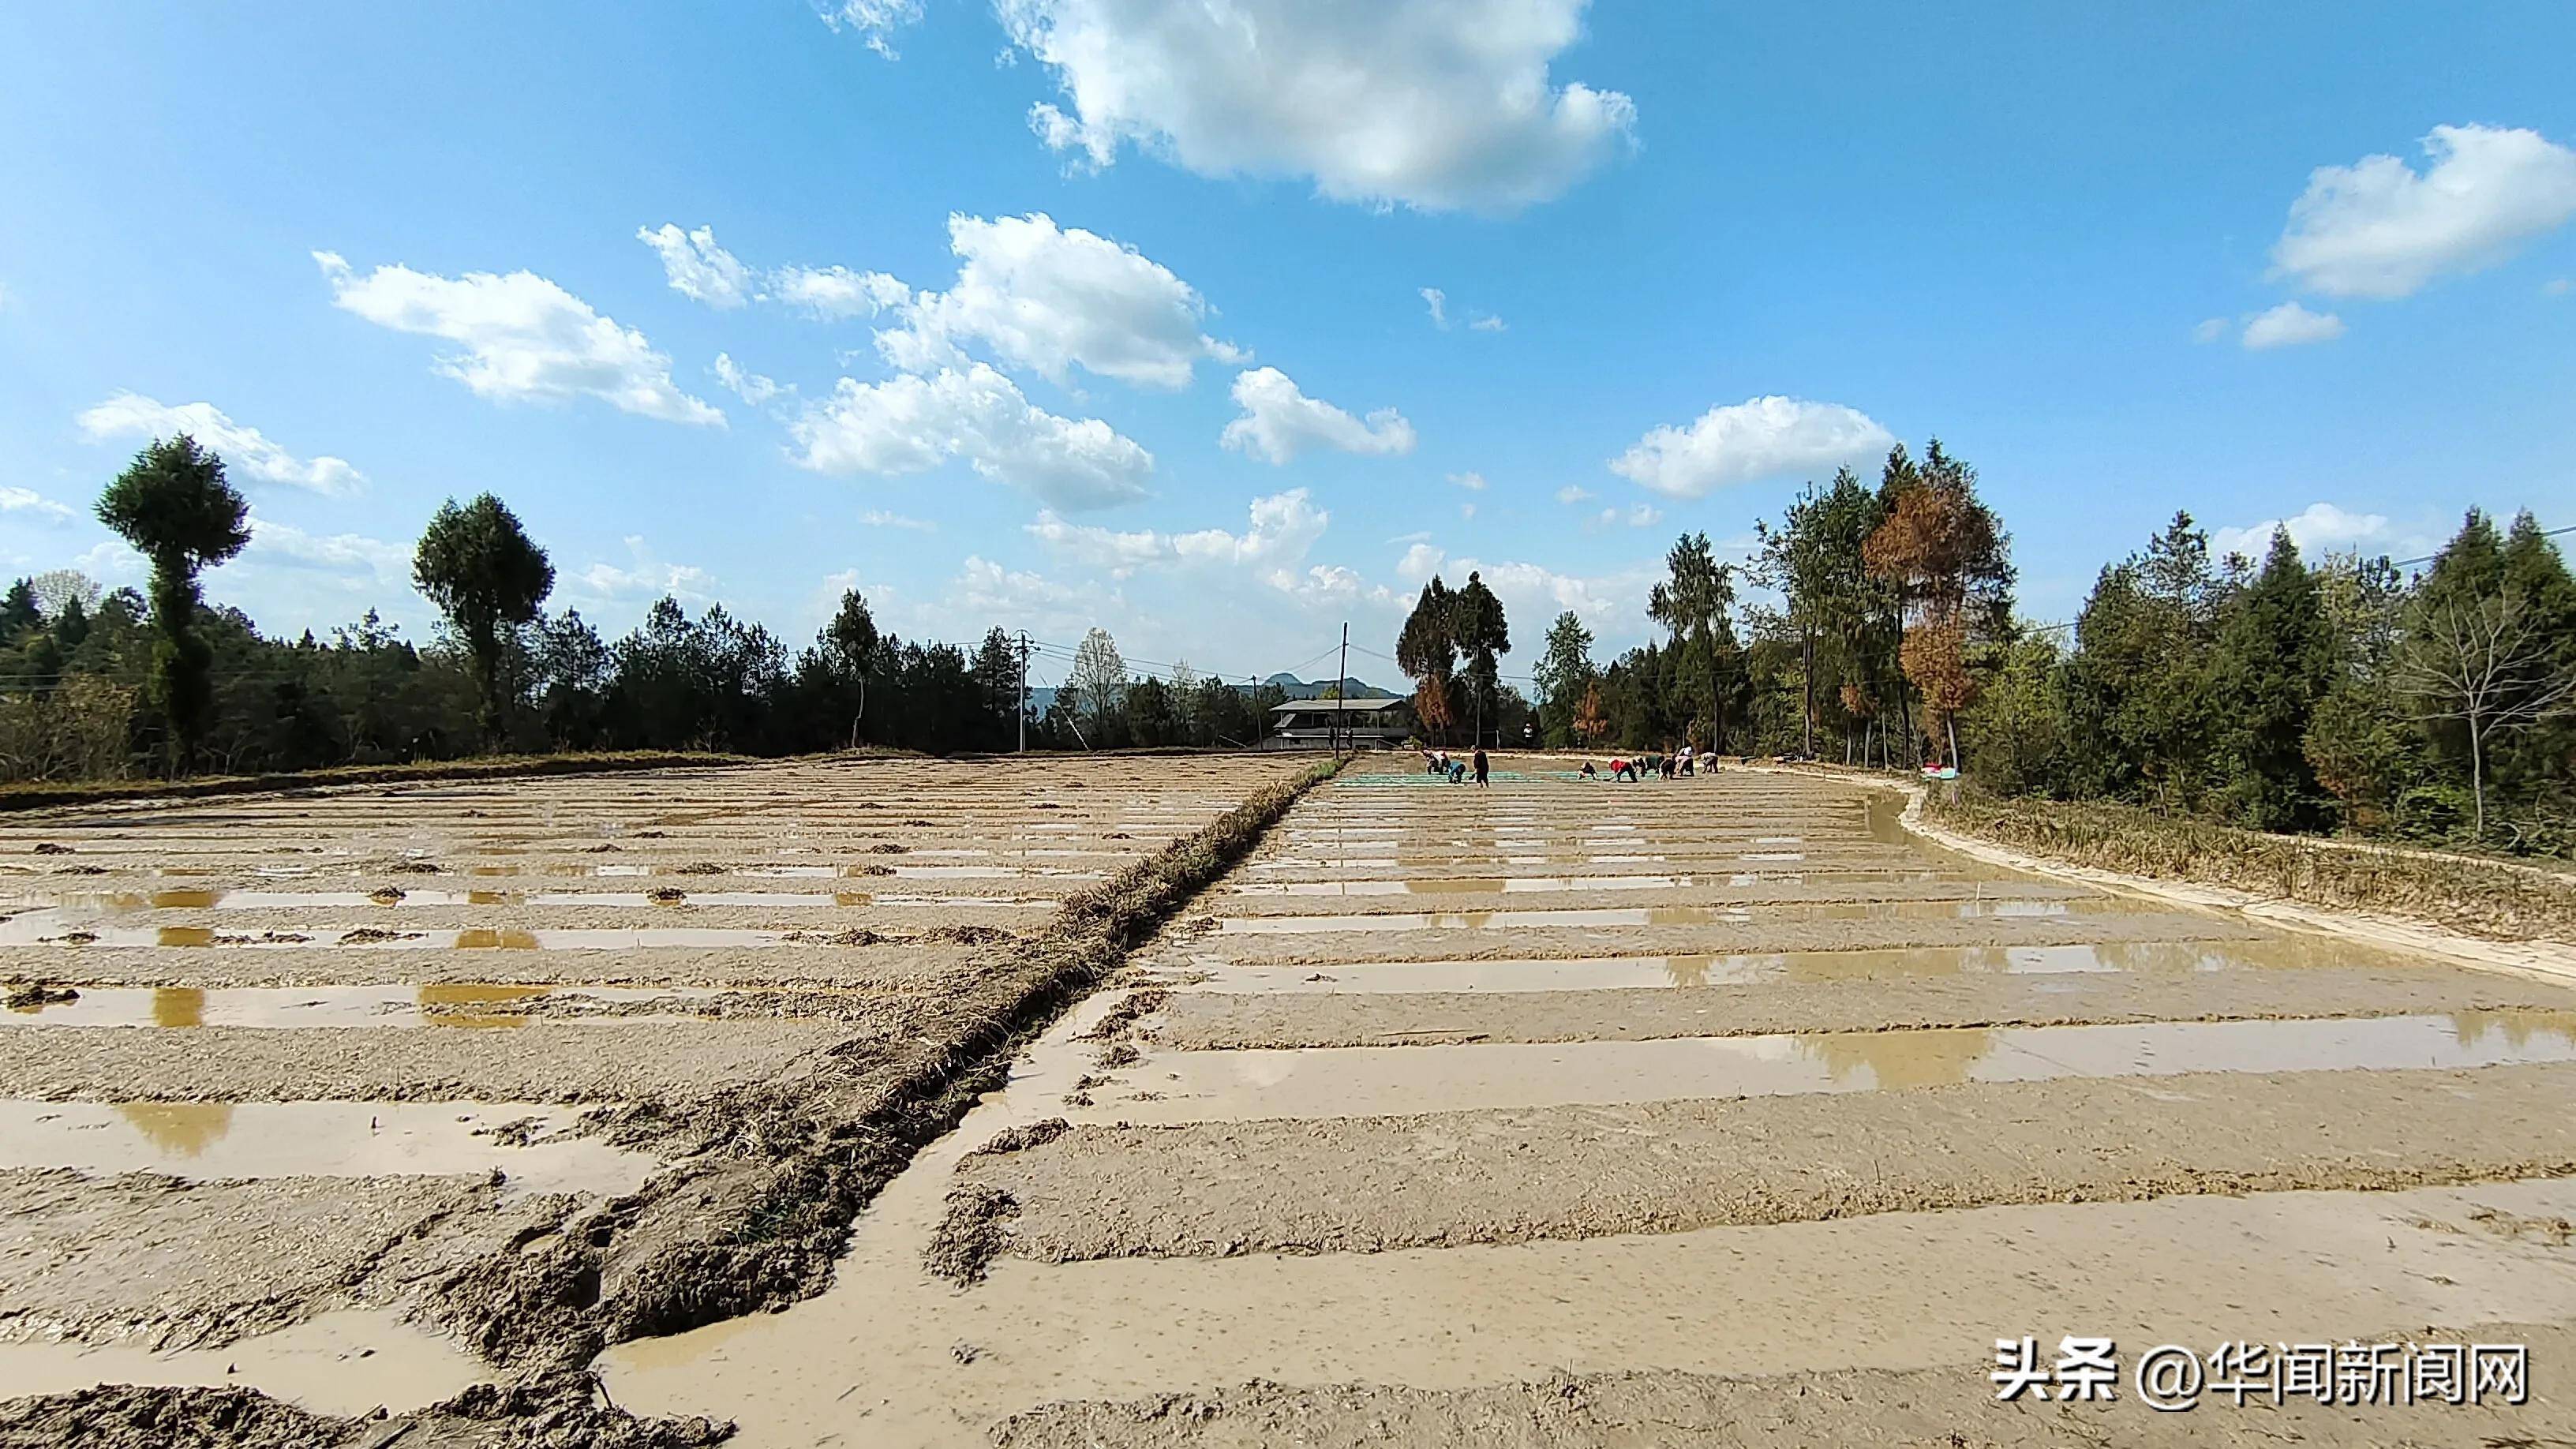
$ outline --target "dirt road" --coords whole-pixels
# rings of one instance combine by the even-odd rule
[[[1920,846],[1881,803],[1832,782],[1747,772],[1638,785],[1572,781],[1530,767],[1481,790],[1395,773],[1349,775],[1306,798],[1248,861],[1138,958],[1126,990],[1097,996],[1045,1037],[959,1131],[924,1152],[863,1217],[829,1292],[780,1312],[615,1347],[599,1363],[615,1401],[640,1412],[733,1418],[745,1445],[1760,1444],[2508,1443],[2576,1436],[2564,1365],[2576,1346],[2576,998],[2562,989],[2249,926],[2244,920],[2002,875]],[[2399,1408],[2209,1401],[2189,1413],[2150,1412],[2124,1375],[2113,1403],[1997,1402],[1996,1340],[2108,1337],[2126,1357],[2166,1343],[2526,1343],[2529,1402]]]

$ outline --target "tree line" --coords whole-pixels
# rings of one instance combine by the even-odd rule
[[[1901,445],[1891,451],[1873,488],[1848,469],[1802,491],[1777,521],[1761,520],[1745,579],[1770,591],[1765,602],[1738,603],[1736,566],[1718,560],[1704,533],[1681,537],[1646,608],[1665,636],[1597,666],[1592,632],[1570,611],[1549,626],[1534,673],[1542,738],[1550,747],[1648,749],[1678,746],[1899,768],[1949,764],[1997,792],[2128,802],[2270,830],[2330,830],[2565,854],[2576,847],[2576,580],[2528,512],[2503,527],[2477,509],[2419,572],[2348,550],[2311,561],[2278,529],[2259,560],[2212,553],[2207,534],[2184,513],[2132,555],[2104,567],[2078,616],[2066,626],[2035,625],[2016,614],[2009,533],[1978,494],[1976,470],[1933,441],[1919,460]],[[1409,669],[1420,687],[1445,696],[1440,674]],[[1446,593],[1435,580],[1414,612],[1418,620]]]
[[[1545,630],[1527,699],[1499,671],[1513,644],[1502,603],[1480,576],[1427,582],[1393,643],[1426,738],[1610,749],[1698,748],[1902,768],[1949,763],[1998,792],[2125,801],[2270,829],[2343,831],[2561,853],[2576,848],[2576,579],[2527,512],[2502,527],[2480,510],[2418,572],[2349,551],[2310,561],[2279,531],[2259,561],[2213,550],[2187,514],[2101,573],[2074,621],[2040,626],[2017,615],[2009,533],[1979,494],[1976,470],[1934,440],[1920,456],[1893,448],[1872,486],[1847,468],[1759,523],[1749,565],[1722,561],[1704,532],[1679,537],[1644,608],[1660,637],[1596,665],[1592,632],[1570,611]],[[1101,629],[1059,660],[1066,682],[1044,709],[1023,709],[1023,643],[996,627],[970,647],[882,632],[855,590],[804,649],[714,605],[695,615],[669,597],[613,641],[570,608],[547,612],[555,570],[506,505],[490,494],[439,508],[418,540],[412,579],[442,616],[433,639],[417,645],[371,613],[320,638],[267,638],[241,610],[204,599],[200,576],[248,545],[248,508],[215,455],[184,435],[149,445],[102,491],[95,513],[146,559],[147,588],[110,592],[65,569],[16,581],[0,598],[0,777],[51,780],[211,770],[246,773],[514,752],[687,748],[784,755],[872,743],[940,752],[1257,744],[1282,691],[1227,683],[1181,665],[1139,677]]]
[[[249,544],[248,508],[217,455],[185,435],[150,444],[102,491],[95,514],[146,559],[147,589],[110,591],[68,569],[16,580],[0,598],[0,779],[109,779],[141,774],[256,773],[488,754],[667,748],[784,755],[871,744],[953,753],[1031,748],[1255,743],[1280,690],[1251,691],[1176,669],[1173,678],[1128,681],[1104,632],[1083,688],[1060,691],[1052,710],[1023,712],[1023,647],[997,626],[971,648],[880,631],[863,596],[850,590],[811,644],[799,650],[716,604],[695,615],[666,596],[623,638],[607,639],[575,609],[544,610],[556,577],[548,556],[495,495],[444,504],[428,522],[414,554],[413,581],[442,616],[435,638],[416,645],[373,611],[323,638],[269,638],[240,609],[204,600],[201,576]]]

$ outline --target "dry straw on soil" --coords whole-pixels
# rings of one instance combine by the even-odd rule
[[[2260,832],[2160,814],[2133,806],[1965,796],[1952,803],[1935,796],[1927,800],[1925,813],[1959,832],[2050,857],[2137,876],[2208,884],[2330,908],[2417,917],[2468,934],[2495,940],[2576,939],[2576,877],[2498,862],[2395,850],[2355,849],[2340,843]]]

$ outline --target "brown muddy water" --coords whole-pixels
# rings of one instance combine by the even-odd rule
[[[538,1018],[508,1009],[546,998],[604,1006],[660,999],[702,999],[719,994],[714,987],[570,987],[489,983],[426,983],[415,986],[363,986],[187,988],[82,987],[76,999],[0,1009],[0,1026],[95,1026],[183,1028],[233,1026],[288,1029],[349,1026],[502,1029],[521,1027]],[[550,1021],[631,1024],[684,1019],[675,1016],[565,1013],[544,1018]]]
[[[1217,761],[829,762],[643,776],[587,777],[68,810],[0,820],[0,946],[19,1006],[0,1013],[15,1051],[89,1097],[0,1102],[0,1160],[29,1204],[94,1204],[96,1242],[130,1252],[144,1217],[178,1199],[155,1178],[221,1197],[224,1233],[295,1232],[317,1201],[356,1224],[395,1210],[387,1183],[490,1180],[533,1223],[633,1194],[669,1164],[584,1133],[581,1110],[505,1099],[546,1092],[546,1066],[601,1025],[602,1051],[664,1050],[686,1064],[745,1036],[745,1023],[689,1015],[711,979],[880,996],[890,971],[920,993],[954,990],[995,946],[978,935],[906,950],[856,926],[880,906],[904,911],[898,938],[1007,914],[1035,931],[1065,897],[1196,829],[1302,760]],[[133,1332],[147,1342],[165,1325],[68,1315],[64,1342],[0,1344],[0,1396],[113,1381],[258,1387],[336,1414],[441,1400],[497,1371],[400,1316],[454,1306],[398,1271],[366,1288],[401,1298],[381,1312],[350,1311],[327,1277],[266,1284],[183,1243],[163,1246],[151,1269],[179,1302],[211,1305],[181,1336],[201,1339],[246,1307],[245,1323],[304,1313],[305,1322],[195,1354],[154,1355],[82,1335]],[[121,1100],[101,1059],[164,1052],[241,1101]],[[463,1102],[394,1100],[413,1080],[380,1081],[368,1054],[393,1039],[430,1084],[515,1061],[514,1086]],[[517,984],[499,952],[649,959],[614,986]],[[395,1253],[449,1271],[490,1250],[489,1225],[433,1215]],[[314,1101],[264,1100],[249,1073],[308,1042],[326,1090]],[[45,1265],[0,1252],[0,1313],[58,1290]],[[832,1017],[779,1024],[789,1043],[871,1042],[882,1021]],[[692,1094],[681,1070],[664,1106],[683,1117],[740,1073]],[[578,956],[526,974],[587,976]],[[91,974],[160,982],[139,988],[91,984]],[[81,1241],[55,1220],[49,1244]]]
[[[1191,989],[1219,993],[1399,993],[1465,991],[1519,992],[1734,985],[1766,982],[1839,981],[1994,974],[2027,975],[2145,973],[2188,973],[2388,964],[2403,958],[2322,937],[2284,936],[2261,940],[2125,943],[2035,947],[1929,948],[1781,953],[1766,955],[1673,955],[1471,961],[1353,962],[1321,968],[1234,966],[1214,958],[1192,958],[1207,979],[1187,982]]]
[[[1779,920],[2034,917],[2113,913],[2119,908],[2105,898],[2002,898],[1966,901],[1583,908],[1429,912],[1397,914],[1219,917],[1220,935],[1453,930],[1503,930],[1523,928],[1685,926]]]
[[[1097,999],[1047,1035],[959,1131],[921,1156],[860,1222],[830,1293],[785,1311],[613,1349],[599,1365],[620,1404],[737,1418],[743,1445],[986,1444],[1004,1417],[1050,1402],[1191,1396],[1257,1379],[1285,1385],[1386,1384],[1435,1393],[1577,1371],[1757,1374],[1941,1367],[1982,1386],[1999,1333],[2123,1332],[2141,1340],[2336,1334],[2357,1323],[2576,1322],[2576,1283],[2545,1249],[2473,1225],[2576,1209],[2576,1187],[2556,1181],[2384,1193],[2325,1192],[2073,1202],[1505,1245],[1477,1240],[1518,1220],[1514,1181],[1477,1178],[1489,1217],[1461,1221],[1438,1249],[1055,1263],[1011,1256],[1011,1218],[986,1280],[960,1291],[924,1269],[960,1159],[1004,1130],[1049,1118],[1146,1128],[1294,1120],[1325,1143],[1339,1124],[1384,1120],[1411,1167],[1534,1130],[1530,1111],[1789,1094],[1821,1103],[1923,1099],[1982,1083],[2076,1083],[2093,1133],[2159,1109],[2160,1079],[2362,1081],[2576,1060],[2576,996],[2567,1009],[2065,1027],[1790,1031],[1751,1037],[1180,1051],[1154,1049],[1150,1011],[1107,1065],[1089,1030],[1110,1005]],[[2150,974],[2182,984],[2222,974],[2365,966],[2475,984],[2466,973],[2318,935],[2072,946],[1536,957],[1401,963],[1367,959],[1372,933],[1439,929],[1505,934],[1549,925],[1759,925],[1815,913],[1688,907],[1653,914],[1614,904],[1620,891],[1737,877],[1697,842],[1700,813],[1764,821],[1728,854],[1808,857],[1750,863],[1859,883],[2000,874],[1916,845],[1898,821],[1902,800],[1812,781],[1728,771],[1599,815],[1598,788],[1509,782],[1488,793],[1331,787],[1311,798],[1220,894],[1315,899],[1311,914],[1216,920],[1216,933],[1354,933],[1346,960],[1279,968],[1227,966],[1204,935],[1178,931],[1142,954],[1177,994],[1352,996],[1393,1005],[1416,993],[1636,991],[1810,982],[1865,1003],[1877,982],[1943,977]],[[1543,892],[1568,908],[1335,916],[1329,899]],[[1997,919],[1991,908],[2172,915],[2170,909],[2088,894],[2072,901],[1967,901],[1966,919]],[[1332,1184],[1337,1210],[1368,1219],[1377,1172]],[[1867,902],[1866,915],[1960,919],[1960,903]],[[1096,1212],[1156,1222],[1166,1205],[1117,1194]],[[1116,1134],[1117,1150],[1155,1159],[1167,1133]],[[1251,1423],[1209,1419],[1217,1443],[1260,1440]],[[1564,868],[1597,864],[1661,867],[1606,881]],[[1825,1428],[1817,1442],[1870,1442],[1869,1422]],[[1894,1139],[1875,1147],[1897,1171],[1909,1145]],[[1367,1425],[1332,1420],[1328,1430],[1365,1442]],[[2030,1262],[2082,1265],[2080,1271],[2009,1272]],[[1255,1159],[1210,1170],[1264,1173]]]
[[[70,1168],[94,1174],[150,1172],[201,1180],[319,1176],[480,1175],[500,1170],[514,1191],[615,1194],[633,1191],[659,1164],[648,1155],[612,1148],[598,1139],[564,1135],[579,1117],[576,1111],[539,1104],[364,1102],[34,1102],[0,1100],[0,1168]],[[524,1145],[505,1145],[493,1135],[502,1127],[521,1127],[531,1139]]]
[[[1636,1103],[1683,1099],[1890,1090],[1962,1083],[2332,1070],[2432,1070],[2576,1060],[2576,1012],[2493,1011],[2355,1019],[2308,1019],[1984,1029],[1921,1029],[1537,1044],[1495,1043],[1150,1053],[1112,1079],[1156,1093],[1154,1101],[1113,1094],[1100,1109],[1068,1113],[1069,1118],[1154,1124]]]

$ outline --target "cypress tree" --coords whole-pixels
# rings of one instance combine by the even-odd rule
[[[2221,790],[2243,823],[2265,829],[2291,828],[2314,821],[2320,792],[2304,747],[2312,712],[2333,681],[2333,652],[2316,585],[2286,530],[2275,530],[2263,569],[2234,599],[2221,626],[2212,659],[2212,679],[2220,704]]]

